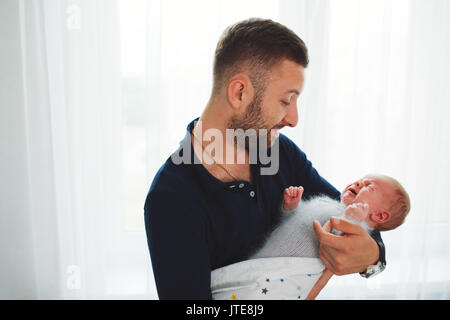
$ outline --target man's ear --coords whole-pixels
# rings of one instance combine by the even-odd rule
[[[378,224],[378,223],[382,223],[388,221],[390,218],[390,214],[388,211],[384,210],[378,210],[369,214],[369,218],[374,222]]]
[[[228,101],[233,109],[239,110],[244,106],[248,105],[253,99],[254,89],[250,80],[248,76],[242,73],[236,75],[231,78],[228,87],[227,95]]]

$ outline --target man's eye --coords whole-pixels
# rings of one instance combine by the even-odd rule
[[[285,106],[291,105],[290,104],[290,103],[285,101],[281,101],[281,103]]]

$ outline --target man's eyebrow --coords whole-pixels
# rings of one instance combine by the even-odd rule
[[[300,95],[300,92],[299,91],[295,89],[293,89],[286,91],[285,94],[290,93],[294,93],[298,95]]]

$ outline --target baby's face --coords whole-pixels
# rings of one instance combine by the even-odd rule
[[[392,200],[393,188],[392,183],[382,176],[372,175],[368,175],[363,178],[347,186],[341,194],[341,202],[346,206],[358,203],[368,204],[369,208],[366,212],[367,215],[374,210],[388,210]],[[365,221],[365,217],[363,217]]]

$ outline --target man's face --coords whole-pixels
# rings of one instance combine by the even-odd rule
[[[264,92],[257,92],[252,102],[247,106],[247,110],[243,117],[238,117],[232,118],[228,127],[232,129],[242,128],[243,130],[254,129],[258,131],[261,129],[266,129],[268,133],[267,139],[268,145],[272,145],[273,141],[279,136],[279,129],[285,126],[295,127],[298,121],[297,100],[300,93],[303,87],[304,75],[304,67],[286,59],[281,62],[272,68],[266,84],[266,88]]]

